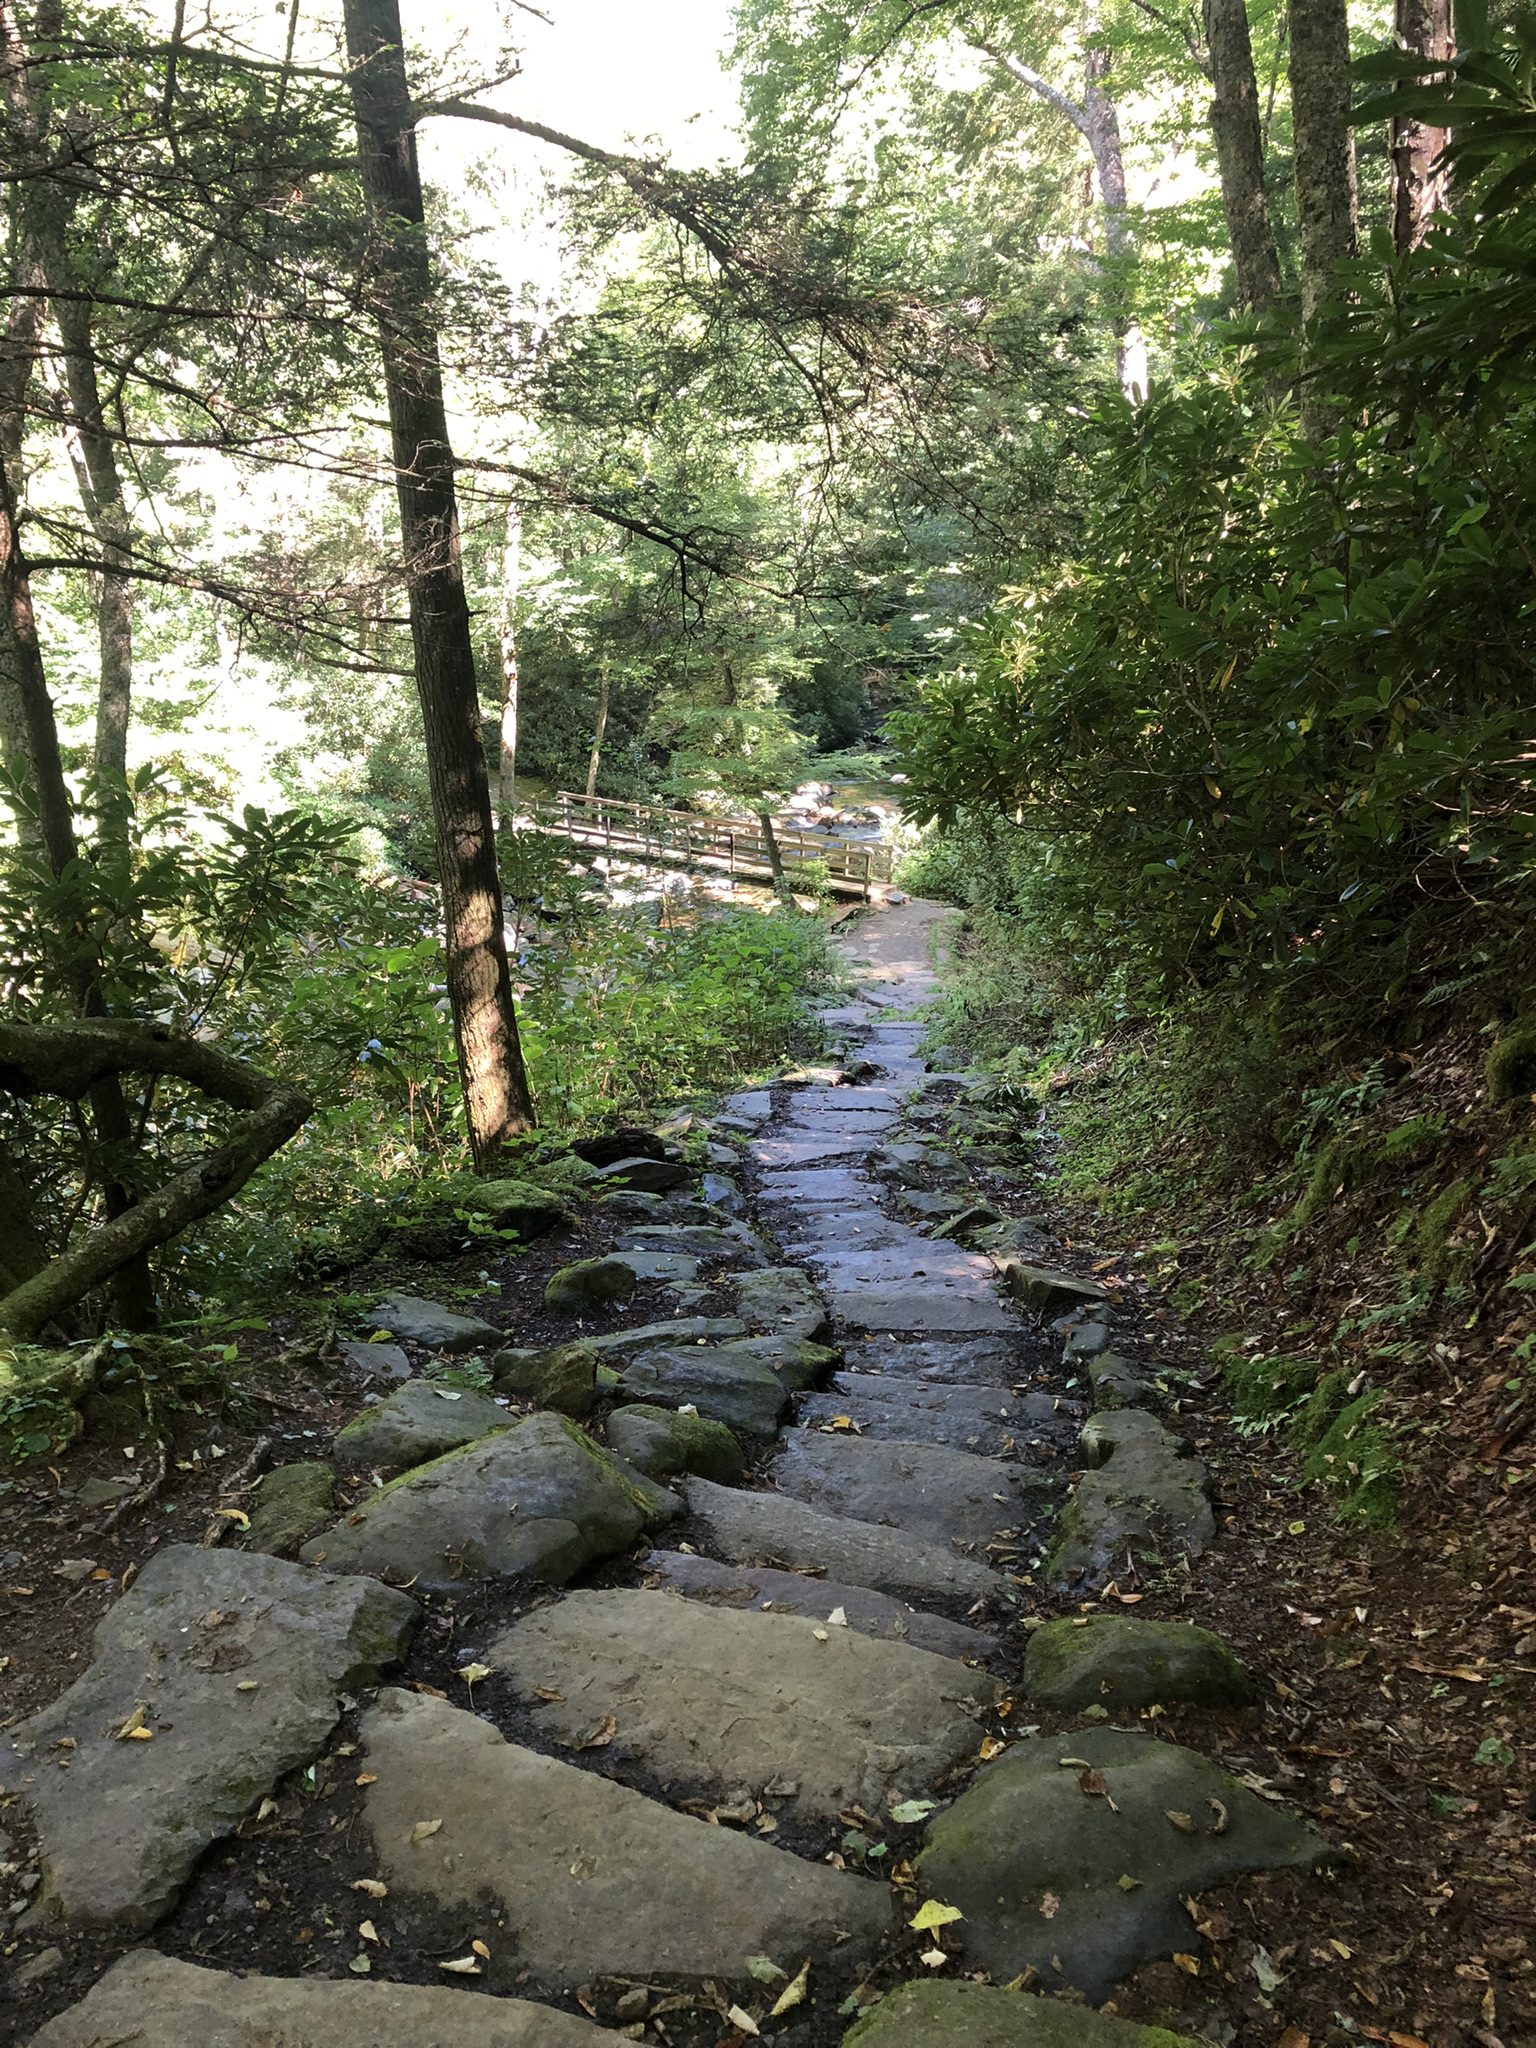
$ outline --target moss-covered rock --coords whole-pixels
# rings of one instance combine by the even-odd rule
[[[1061,1620],[1048,1623],[1032,1633],[1023,1665],[1025,1691],[1036,1704],[1071,1712],[1095,1705],[1115,1710],[1176,1703],[1207,1707],[1237,1707],[1251,1705],[1257,1691],[1249,1674],[1218,1636],[1194,1625],[1104,1614],[1084,1620]]]
[[[638,1278],[633,1266],[618,1258],[610,1257],[579,1261],[558,1270],[547,1283],[544,1294],[545,1307],[558,1313],[582,1316],[600,1313],[604,1309],[623,1306],[633,1297]]]
[[[689,1472],[723,1485],[738,1484],[745,1470],[745,1459],[737,1439],[724,1424],[697,1414],[638,1404],[618,1410],[609,1420],[607,1432],[610,1447],[623,1459],[649,1477],[661,1482]]]
[[[1122,2021],[1052,1999],[973,1983],[907,1982],[892,1992],[843,2036],[843,2048],[946,2048],[1200,2048],[1190,2037]]]
[[[523,1241],[574,1225],[575,1217],[571,1202],[550,1189],[525,1180],[477,1180],[463,1202],[470,1213],[485,1217],[501,1229],[511,1231]]]
[[[259,1487],[244,1540],[244,1548],[286,1558],[295,1556],[301,1544],[332,1516],[334,1501],[335,1474],[329,1464],[313,1460],[276,1467],[264,1476]]]
[[[1514,1026],[1502,1035],[1491,1048],[1485,1064],[1485,1084],[1490,1101],[1497,1104],[1536,1094],[1536,1022]]]
[[[577,1419],[590,1415],[595,1399],[598,1352],[585,1343],[541,1349],[513,1349],[497,1353],[492,1360],[493,1383],[498,1392]]]
[[[370,1406],[339,1432],[332,1447],[339,1462],[398,1472],[424,1463],[510,1424],[514,1418],[487,1396],[468,1388],[448,1386],[420,1378],[406,1383],[387,1398]]]

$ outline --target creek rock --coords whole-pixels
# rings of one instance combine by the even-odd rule
[[[335,1473],[330,1465],[315,1460],[275,1467],[261,1478],[244,1537],[244,1549],[284,1557],[293,1557],[303,1542],[329,1519],[334,1511]]]
[[[1084,1473],[1060,1518],[1047,1566],[1049,1584],[1063,1590],[1097,1590],[1124,1567],[1127,1554],[1139,1559],[1201,1554],[1214,1539],[1215,1523],[1207,1495],[1205,1469],[1199,1461],[1184,1455],[1168,1429],[1143,1410],[1130,1408],[1096,1414],[1083,1431],[1083,1452],[1092,1469]]]
[[[415,1343],[429,1349],[450,1352],[469,1351],[501,1341],[501,1331],[481,1318],[463,1315],[429,1299],[398,1293],[384,1297],[369,1313],[372,1325],[400,1341]]]
[[[603,1166],[597,1176],[597,1183],[649,1193],[662,1194],[686,1185],[694,1178],[692,1170],[680,1161],[639,1157],[627,1157]]]
[[[942,1385],[878,1374],[838,1373],[828,1393],[804,1396],[797,1405],[798,1420],[806,1427],[823,1428],[851,1422],[865,1438],[931,1443],[996,1459],[1011,1453],[1020,1441],[1045,1431],[1065,1432],[1070,1426],[1072,1405],[1043,1394],[1018,1394],[993,1388]]]
[[[1330,1847],[1294,1814],[1265,1802],[1207,1758],[1140,1732],[1097,1728],[1025,1740],[983,1771],[963,1795],[932,1821],[916,1869],[924,1892],[959,1908],[966,1918],[957,1925],[969,1961],[1004,1982],[1033,1967],[1046,1989],[1074,1988],[1099,2003],[1133,1967],[1188,1948],[1191,1920],[1184,1899],[1244,1874],[1273,1869],[1310,1869],[1330,1861]],[[1082,1787],[1083,1767],[1102,1773],[1108,1797]],[[1062,1758],[1082,1759],[1082,1768],[1062,1768]]]
[[[701,1177],[700,1190],[703,1203],[708,1208],[731,1217],[738,1217],[746,1207],[745,1200],[738,1181],[732,1177],[729,1168],[705,1172]]]
[[[366,1497],[360,1507],[305,1544],[303,1558],[332,1572],[363,1571],[444,1591],[476,1578],[530,1576],[561,1585],[585,1565],[628,1548],[644,1529],[666,1519],[678,1506],[670,1495],[624,1465],[563,1416],[542,1412],[407,1473]]]
[[[970,1241],[978,1250],[994,1255],[1024,1254],[1038,1256],[1040,1250],[1050,1242],[1049,1234],[1037,1219],[1030,1218],[1009,1218],[991,1224],[970,1233]]]
[[[696,1288],[690,1288],[689,1284],[697,1280],[701,1262],[696,1258],[680,1252],[629,1249],[624,1252],[624,1259],[640,1282],[664,1284],[681,1298],[686,1294],[696,1297],[700,1291]]]
[[[637,1281],[635,1267],[616,1256],[578,1261],[560,1269],[552,1275],[544,1290],[544,1305],[553,1312],[581,1317],[626,1305],[633,1295]]]
[[[669,1786],[722,1798],[743,1787],[756,1796],[775,1782],[796,1787],[774,1796],[784,1809],[806,1819],[829,1819],[855,1803],[878,1815],[890,1802],[920,1796],[978,1747],[980,1717],[998,1699],[998,1682],[947,1658],[791,1615],[710,1607],[656,1591],[609,1590],[575,1593],[517,1622],[488,1652],[489,1661],[530,1698],[535,1728],[561,1746],[578,1745],[619,1701],[617,1733],[606,1747],[605,1763],[640,1769]]]
[[[692,1346],[672,1348],[650,1348],[621,1366],[619,1389],[621,1397],[673,1408],[692,1406],[704,1417],[749,1434],[770,1435],[788,1404],[787,1391],[767,1363],[743,1354],[735,1347]]]
[[[1002,1592],[1001,1582],[987,1566],[904,1530],[851,1519],[784,1494],[727,1489],[695,1477],[682,1486],[691,1512],[708,1531],[711,1547],[730,1563],[779,1565],[919,1600],[988,1600]]]
[[[281,1978],[232,1974],[193,1965],[147,1950],[137,1950],[114,1964],[82,2001],[54,2019],[34,2037],[30,2048],[102,2048],[108,2043],[145,2048],[327,2048],[440,2048],[449,2040],[458,2048],[601,2048],[615,2036],[576,2016],[516,1998],[475,1997],[453,1988],[339,1978]]]
[[[610,1192],[600,1193],[596,1198],[604,1221],[623,1220],[645,1221],[667,1213],[665,1198],[660,1195],[632,1189],[619,1188]]]
[[[964,1239],[979,1234],[985,1234],[1002,1225],[1003,1221],[998,1211],[983,1203],[970,1203],[939,1222],[930,1234],[938,1239]]]
[[[738,1483],[745,1472],[745,1459],[737,1439],[724,1424],[697,1413],[637,1404],[615,1410],[607,1423],[607,1438],[612,1449],[634,1468],[662,1484],[687,1472],[727,1485]]]
[[[171,1908],[206,1846],[232,1831],[281,1774],[311,1760],[337,1724],[340,1694],[372,1683],[402,1655],[419,1612],[414,1600],[368,1579],[325,1577],[262,1554],[174,1544],[158,1551],[95,1629],[90,1666],[67,1692],[0,1742],[0,1778],[20,1794],[36,1820],[47,1904],[70,1924],[132,1932],[146,1931]]]
[[[997,1639],[973,1627],[913,1607],[900,1600],[864,1587],[764,1566],[731,1566],[692,1553],[652,1552],[644,1561],[645,1571],[661,1588],[716,1605],[803,1616],[825,1625],[840,1609],[849,1628],[882,1641],[909,1644],[947,1658],[985,1661],[999,1649]]]
[[[502,1229],[511,1231],[524,1242],[556,1230],[573,1227],[576,1220],[574,1208],[555,1191],[532,1182],[513,1179],[478,1180],[462,1202],[471,1213],[485,1217]]]
[[[974,1205],[965,1197],[950,1193],[934,1193],[919,1189],[901,1190],[896,1196],[896,1207],[905,1214],[924,1222],[945,1222],[968,1211]]]
[[[738,1311],[760,1326],[769,1326],[814,1344],[824,1344],[831,1338],[832,1326],[824,1303],[808,1275],[798,1266],[778,1267],[770,1266],[737,1276],[735,1284]]]
[[[992,1261],[998,1272],[999,1285],[1008,1298],[1028,1306],[1044,1309],[1087,1301],[1110,1301],[1110,1292],[1098,1281],[1034,1264],[1009,1253],[996,1253]]]
[[[779,1493],[860,1522],[886,1525],[935,1544],[983,1547],[1002,1532],[1026,1525],[1039,1514],[1049,1482],[1018,1466],[929,1443],[878,1440],[801,1431],[787,1437],[770,1470]]]
[[[383,1471],[400,1471],[433,1459],[511,1423],[509,1413],[488,1396],[471,1390],[444,1386],[427,1379],[415,1379],[363,1412],[337,1434],[332,1451],[340,1463],[373,1467]]]
[[[1108,1350],[1112,1338],[1108,1321],[1092,1316],[1070,1316],[1059,1319],[1052,1327],[1063,1334],[1062,1356],[1064,1361],[1090,1360]]]
[[[802,1960],[849,1936],[861,1950],[891,1930],[888,1887],[820,1865],[675,1811],[597,1774],[509,1742],[477,1715],[420,1695],[390,1690],[364,1719],[371,1784],[364,1815],[391,1890],[429,1901],[459,1924],[494,1900],[506,1920],[502,1939],[537,1977],[567,1986],[601,1975],[746,1979],[748,1959],[767,1954],[792,1974]],[[429,1835],[418,1833],[422,1821],[437,1823]]]
[[[337,1348],[344,1360],[367,1380],[380,1384],[401,1383],[412,1377],[413,1368],[407,1354],[399,1344],[381,1340],[374,1342],[341,1341]]]
[[[1032,1632],[1023,1662],[1024,1691],[1038,1705],[1069,1712],[1096,1705],[1114,1711],[1160,1704],[1183,1704],[1214,1708],[1243,1708],[1253,1704],[1258,1691],[1249,1673],[1218,1635],[1192,1624],[1105,1614],[1078,1620],[1054,1620]]]
[[[1053,1999],[967,1982],[908,1982],[900,1985],[843,2037],[843,2048],[947,2048],[1202,2048],[1196,2040],[1158,2027],[1145,2027]]]
[[[496,1353],[491,1362],[494,1384],[501,1393],[579,1420],[590,1414],[595,1401],[599,1352],[592,1342],[582,1342],[545,1349],[514,1349]]]

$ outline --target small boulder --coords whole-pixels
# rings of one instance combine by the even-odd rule
[[[760,1325],[816,1345],[824,1344],[833,1332],[826,1306],[805,1271],[798,1267],[768,1267],[738,1275],[735,1281],[737,1309]]]
[[[1184,1455],[1175,1437],[1143,1409],[1128,1408],[1097,1413],[1083,1430],[1082,1449],[1088,1465],[1060,1519],[1047,1564],[1050,1585],[1079,1593],[1100,1587],[1123,1566],[1128,1555],[1139,1558],[1202,1554],[1214,1538],[1215,1522],[1206,1492],[1206,1470],[1198,1460]]]
[[[639,1127],[621,1126],[612,1131],[573,1141],[569,1149],[578,1158],[597,1168],[606,1168],[616,1163],[642,1159],[665,1160],[669,1157],[667,1144],[659,1134]]]
[[[618,1258],[610,1257],[579,1261],[558,1270],[547,1283],[544,1293],[545,1306],[556,1313],[583,1316],[598,1314],[607,1309],[625,1306],[633,1296],[638,1281],[634,1266]]]
[[[1031,1264],[1009,1253],[994,1253],[993,1262],[998,1271],[1000,1288],[1009,1299],[1032,1307],[1049,1308],[1086,1301],[1109,1301],[1111,1297],[1108,1290],[1099,1282],[1057,1270]]]
[[[1217,1634],[1189,1624],[1105,1614],[1081,1621],[1066,1619],[1049,1622],[1032,1633],[1023,1663],[1024,1690],[1037,1705],[1070,1712],[1097,1705],[1114,1711],[1160,1704],[1182,1704],[1214,1708],[1242,1708],[1253,1704],[1257,1690],[1248,1672]]]
[[[412,1378],[412,1367],[408,1356],[399,1344],[381,1340],[374,1342],[343,1341],[337,1346],[343,1358],[366,1379],[381,1384],[400,1383]]]
[[[302,1543],[330,1518],[334,1507],[335,1474],[329,1464],[311,1461],[276,1467],[261,1480],[244,1539],[244,1548],[285,1558],[294,1556]]]
[[[649,1349],[624,1364],[619,1391],[634,1401],[672,1407],[691,1406],[704,1416],[752,1435],[771,1435],[788,1404],[787,1390],[767,1364],[744,1355],[746,1347],[685,1346],[672,1349]]]
[[[1145,1398],[1146,1386],[1142,1376],[1134,1370],[1126,1360],[1112,1351],[1100,1351],[1089,1358],[1087,1368],[1096,1406],[1101,1410],[1135,1407]]]
[[[651,1478],[664,1483],[686,1472],[726,1485],[738,1483],[745,1472],[745,1460],[737,1439],[722,1423],[693,1412],[638,1404],[617,1410],[608,1421],[607,1436],[611,1448],[630,1465]]]
[[[393,1472],[406,1470],[480,1438],[492,1430],[508,1427],[513,1419],[489,1397],[471,1390],[444,1386],[428,1379],[415,1379],[361,1414],[339,1432],[332,1447],[339,1462]]]
[[[393,1294],[378,1302],[369,1313],[372,1325],[400,1341],[416,1343],[430,1349],[451,1352],[469,1351],[499,1341],[501,1332],[488,1322],[456,1312],[430,1300],[406,1294]]]
[[[569,1228],[576,1222],[573,1210],[556,1192],[535,1183],[513,1179],[499,1180],[479,1180],[464,1200],[464,1207],[526,1241],[559,1229]]]
[[[578,1343],[553,1348],[510,1350],[497,1353],[491,1361],[495,1387],[501,1393],[579,1420],[590,1414],[595,1398],[598,1351],[586,1343]]]
[[[624,1157],[600,1168],[598,1176],[599,1183],[660,1195],[684,1185],[693,1177],[690,1169],[679,1161],[642,1157]]]

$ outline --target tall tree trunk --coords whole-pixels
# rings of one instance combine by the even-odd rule
[[[517,504],[509,502],[502,559],[498,614],[498,646],[500,667],[496,809],[503,827],[509,824],[514,814],[519,710],[519,677],[516,608],[521,581],[522,518]]]
[[[586,778],[585,793],[589,799],[595,796],[602,748],[609,716],[611,689],[609,674],[605,666],[601,672],[599,701]]]
[[[1405,253],[1421,246],[1434,215],[1448,208],[1450,171],[1442,159],[1451,134],[1449,128],[1432,125],[1417,116],[1399,115],[1393,118],[1391,140],[1393,172],[1393,232],[1395,248]],[[1395,0],[1395,39],[1404,50],[1437,64],[1448,63],[1455,53],[1452,0]]]
[[[483,752],[469,610],[462,573],[453,457],[448,433],[412,103],[404,60],[398,0],[344,0],[350,88],[359,133],[362,181],[376,239],[372,277],[400,506],[417,690],[422,710],[446,935],[446,980],[455,1026],[470,1143],[478,1169],[490,1167],[506,1139],[531,1129],[534,1118],[511,992],[487,767]]]
[[[1109,285],[1111,320],[1116,342],[1117,376],[1123,395],[1132,405],[1144,402],[1150,386],[1146,342],[1129,306],[1129,280],[1135,257],[1117,107],[1105,86],[1112,55],[1107,49],[1091,49],[1086,58],[1083,130],[1093,155],[1104,225],[1106,255],[1110,266]]]
[[[1203,17],[1210,75],[1214,90],[1210,113],[1223,204],[1240,299],[1247,310],[1257,313],[1267,310],[1281,294],[1281,275],[1267,196],[1257,86],[1245,0],[1204,0]]]
[[[1349,44],[1346,0],[1289,0],[1288,14],[1295,170],[1300,245],[1303,327],[1309,342],[1315,341],[1339,265],[1355,257],[1358,245],[1358,204],[1355,151],[1350,116]],[[1307,375],[1301,389],[1302,430],[1314,441],[1327,434],[1334,415],[1313,376]]]
[[[799,911],[788,880],[771,813],[766,806],[760,806],[757,813],[762,834],[771,878],[775,893],[784,908],[791,911]]]

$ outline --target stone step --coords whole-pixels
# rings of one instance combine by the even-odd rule
[[[980,1551],[992,1540],[1002,1540],[1037,1521],[1051,1488],[1048,1480],[1019,1466],[932,1443],[873,1439],[804,1431],[785,1437],[768,1473],[779,1492],[826,1511],[866,1523],[881,1524],[937,1545],[964,1545]]]
[[[333,1454],[339,1464],[367,1465],[385,1473],[409,1468],[483,1437],[492,1430],[510,1427],[519,1419],[486,1395],[422,1379],[410,1381],[384,1399],[364,1408],[334,1439]]]
[[[391,1892],[428,1904],[465,1930],[507,1947],[545,1988],[567,1988],[603,1975],[746,1978],[748,1959],[767,1955],[792,1976],[806,1955],[827,1951],[846,1937],[865,1947],[889,1932],[893,1920],[888,1888],[678,1812],[587,1770],[507,1741],[479,1716],[423,1695],[388,1690],[362,1722],[370,1774],[364,1815]]]
[[[782,1204],[797,1211],[814,1206],[830,1205],[838,1209],[871,1205],[874,1199],[873,1185],[850,1168],[837,1166],[792,1168],[786,1161],[784,1169],[764,1172],[758,1196],[763,1206],[774,1212]]]
[[[831,1513],[785,1494],[741,1491],[690,1478],[683,1488],[690,1510],[705,1528],[710,1548],[730,1563],[773,1564],[800,1571],[815,1571],[877,1591],[929,1600],[978,1602],[996,1598],[1004,1592],[1001,1580],[988,1566],[903,1530]]]
[[[730,1565],[691,1553],[654,1551],[643,1561],[649,1583],[694,1599],[734,1607],[801,1615],[824,1624],[841,1609],[849,1628],[881,1640],[907,1644],[949,1658],[987,1661],[1000,1649],[997,1638],[970,1626],[911,1606],[892,1596],[827,1578],[761,1566]]]
[[[848,1366],[861,1372],[885,1371],[904,1378],[919,1379],[938,1385],[1012,1388],[1035,1377],[1024,1334],[1016,1328],[1003,1335],[904,1337],[899,1333],[887,1333],[844,1341],[843,1350]]]
[[[922,1282],[842,1287],[828,1279],[827,1298],[834,1317],[855,1330],[886,1330],[917,1334],[938,1333],[970,1334],[1016,1330],[1015,1318],[988,1292],[971,1292]]]
[[[406,1594],[364,1578],[327,1577],[264,1555],[173,1545],[157,1551],[96,1629],[91,1665],[67,1692],[0,1742],[0,1782],[21,1796],[38,1828],[46,1906],[71,1925],[144,1931],[171,1908],[205,1847],[233,1830],[281,1774],[311,1760],[335,1727],[342,1692],[373,1682],[403,1653],[419,1611]]]
[[[667,1519],[677,1506],[671,1496],[603,1450],[575,1425],[552,1413],[542,1413],[404,1474],[305,1545],[301,1557],[332,1572],[359,1572],[445,1591],[477,1578],[531,1576],[562,1584],[585,1565],[624,1550],[647,1528]]]
[[[1050,1998],[977,1983],[925,1981],[904,1983],[882,2000],[843,2041],[861,2048],[1202,2048],[1194,2039],[1159,2028],[1145,2027]]]
[[[829,1111],[836,1113],[874,1110],[899,1114],[903,1106],[900,1097],[891,1091],[854,1085],[832,1087],[809,1086],[796,1089],[789,1099],[795,1113]]]
[[[783,1135],[756,1140],[749,1148],[751,1157],[760,1167],[810,1166],[854,1155],[868,1156],[879,1142],[879,1134],[867,1132],[850,1134],[829,1131],[820,1133],[792,1132],[786,1130]]]
[[[1063,1413],[1054,1396],[972,1387],[951,1387],[879,1374],[836,1373],[828,1393],[803,1395],[796,1406],[799,1423],[814,1430],[847,1417],[864,1437],[931,1443],[999,1459],[1052,1432],[1077,1434],[1071,1413]]]
[[[457,1988],[408,1985],[358,1979],[282,1978],[232,1974],[196,1966],[147,1950],[138,1950],[116,1962],[84,1999],[35,2034],[30,2048],[103,2048],[109,2043],[146,2048],[250,2048],[256,2043],[285,2048],[439,2048],[451,2041],[455,2048],[598,2048],[619,2038],[584,2019],[520,1999],[479,1997]]]
[[[907,1226],[896,1236],[882,1232],[887,1242],[872,1246],[849,1234],[840,1241],[823,1244],[807,1254],[806,1261],[833,1289],[900,1285],[923,1281],[925,1293],[937,1289],[990,1296],[991,1263],[951,1243],[931,1239]]]
[[[773,1432],[788,1403],[788,1391],[769,1364],[737,1347],[725,1348],[697,1345],[648,1349],[622,1367],[620,1383],[621,1395],[648,1403],[673,1407],[693,1406],[703,1416],[744,1434],[767,1435]]]
[[[981,1717],[998,1696],[997,1682],[947,1658],[799,1616],[706,1606],[658,1590],[579,1591],[522,1619],[486,1653],[530,1704],[535,1731],[563,1747],[576,1746],[611,1714],[618,1726],[604,1752],[604,1768],[637,1767],[665,1785],[669,1798],[695,1794],[722,1801],[790,1786],[770,1795],[770,1811],[827,1821],[855,1803],[877,1817],[891,1804],[929,1793],[949,1770],[977,1753]]]

